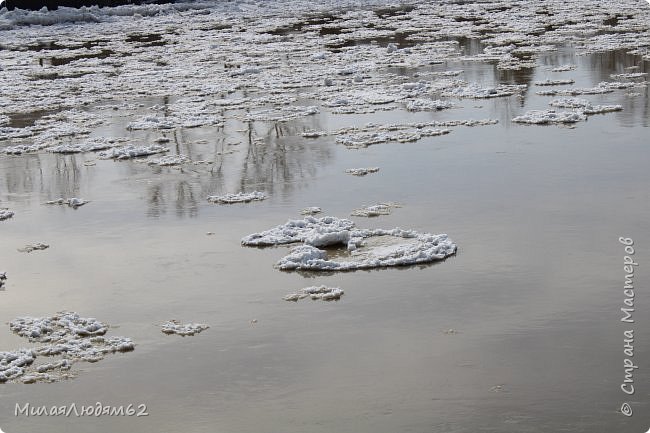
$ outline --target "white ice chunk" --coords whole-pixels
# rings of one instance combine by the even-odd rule
[[[210,202],[220,204],[249,203],[248,202],[265,200],[267,196],[264,192],[254,191],[249,193],[245,193],[241,192],[236,194],[230,193],[220,196],[208,196],[207,199]]]

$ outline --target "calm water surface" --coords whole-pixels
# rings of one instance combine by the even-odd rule
[[[68,309],[113,324],[111,334],[132,337],[137,344],[135,352],[110,356],[98,364],[76,364],[77,378],[53,384],[5,384],[0,387],[0,427],[8,433],[33,432],[161,433],[357,432],[642,432],[650,426],[650,298],[646,290],[650,266],[650,148],[648,144],[649,100],[647,88],[633,98],[624,91],[586,98],[596,103],[623,104],[623,112],[593,116],[575,128],[514,125],[508,119],[530,109],[545,109],[551,98],[536,96],[532,84],[523,99],[460,100],[462,108],[431,113],[386,112],[360,116],[323,114],[283,124],[228,122],[224,128],[182,130],[170,135],[172,152],[215,161],[210,167],[154,168],[138,162],[97,161],[95,166],[83,165],[93,154],[65,156],[44,153],[0,159],[0,205],[10,207],[17,215],[0,224],[0,264],[10,277],[0,297],[2,323],[23,315],[41,316]],[[240,237],[297,218],[303,206],[322,206],[324,214],[345,217],[356,207],[391,200],[404,205],[389,216],[356,220],[361,227],[400,227],[450,235],[460,247],[457,255],[441,263],[417,267],[332,274],[282,273],[272,267],[288,248],[240,248]],[[500,72],[492,65],[459,62],[436,66],[433,70],[464,69],[467,81],[524,83],[570,75],[579,87],[590,87],[635,64],[648,73],[649,63],[619,52],[577,57],[568,49],[542,57],[536,71]],[[497,118],[500,125],[454,129],[451,134],[407,144],[381,144],[361,150],[346,150],[330,137],[308,140],[299,137],[305,129],[329,130],[365,122]],[[636,395],[626,399],[619,387],[623,377],[622,270],[623,249],[618,236],[634,237],[638,261],[635,324]],[[150,416],[139,418],[13,417],[15,403],[37,405],[146,403]],[[340,286],[346,291],[340,302],[283,302],[282,296],[315,283]],[[218,206],[207,203],[206,195],[242,190],[268,191],[269,200],[246,205]],[[211,324],[210,330],[191,338],[164,336],[156,325],[170,318]],[[44,201],[62,196],[92,200],[80,209],[43,206]],[[0,330],[0,349],[9,350],[26,345],[6,327]],[[117,117],[94,134],[123,134],[128,119]],[[343,174],[347,167],[381,166],[380,173],[359,178]],[[52,245],[45,251],[23,254],[15,250],[35,241]],[[578,70],[554,75],[549,67],[576,62]],[[630,419],[616,412],[628,400],[636,412]],[[262,146],[248,143],[248,133],[264,138]]]

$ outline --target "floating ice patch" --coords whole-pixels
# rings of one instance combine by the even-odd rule
[[[96,137],[88,140],[82,143],[70,144],[64,144],[47,148],[47,152],[69,154],[99,151],[109,149],[120,145],[129,140],[125,138],[116,138]]]
[[[557,80],[550,79],[546,79],[548,80],[540,81],[536,81],[534,84],[537,86],[546,86],[565,85],[573,84],[576,82],[572,79],[555,79]]]
[[[96,362],[104,358],[107,354],[119,352],[126,352],[134,350],[134,345],[130,339],[122,337],[105,337],[109,326],[92,318],[83,318],[73,312],[60,312],[53,316],[40,318],[26,317],[21,317],[9,322],[10,329],[16,334],[27,339],[33,343],[46,343],[32,349],[22,349],[12,352],[0,352],[0,382],[15,381],[21,378],[23,383],[33,383],[37,381],[54,381],[70,376],[63,372],[70,369],[73,363],[80,361]],[[36,366],[33,362],[39,357],[60,357],[57,361]]]
[[[572,71],[576,69],[577,67],[576,65],[572,65],[566,64],[568,65],[563,65],[555,67],[550,71],[554,72],[563,72]]]
[[[302,245],[291,249],[289,254],[280,260],[276,266],[282,270],[342,271],[383,267],[412,265],[440,260],[455,253],[457,247],[445,234],[435,235],[395,229],[389,231],[376,229],[377,230],[360,230],[352,233],[348,247],[349,257],[336,257],[330,258],[328,252],[311,245]]]
[[[627,73],[615,74],[611,74],[610,77],[614,79],[631,79],[642,78],[648,75],[648,73],[644,72],[638,72],[636,73]]]
[[[297,301],[308,297],[314,300],[334,301],[338,301],[344,293],[344,291],[337,287],[333,288],[322,285],[320,286],[313,286],[301,289],[300,291],[285,296],[282,298],[286,301],[298,302]]]
[[[306,131],[302,133],[301,132],[302,137],[309,138],[316,138],[327,135],[327,132],[323,131]]]
[[[424,111],[441,110],[450,108],[454,105],[448,101],[437,100],[415,99],[407,103],[406,107],[408,111]]]
[[[365,217],[377,217],[383,215],[387,215],[391,214],[393,209],[396,208],[401,207],[400,205],[393,203],[382,203],[374,205],[368,206],[353,210],[350,216]]]
[[[19,252],[23,252],[30,253],[34,251],[43,250],[49,248],[49,244],[40,243],[36,243],[34,244],[30,244],[25,246],[24,248],[18,249]]]
[[[146,161],[150,165],[167,166],[171,166],[180,165],[191,162],[190,158],[184,155],[168,155],[170,156],[165,156],[161,158],[158,158]]]
[[[346,168],[345,173],[350,174],[356,176],[365,176],[369,174],[378,172],[379,171],[379,167],[369,167],[367,168],[359,168],[347,169]]]
[[[183,324],[177,320],[171,320],[166,322],[161,325],[161,331],[165,334],[171,335],[172,334],[184,336],[192,336],[201,332],[209,328],[209,325],[204,324],[194,323]]]
[[[527,86],[525,85],[499,85],[495,87],[482,87],[477,84],[472,84],[472,85],[450,89],[443,92],[441,96],[449,97],[468,98],[481,99],[512,96],[525,90]]]
[[[67,199],[61,198],[54,200],[47,201],[45,204],[50,205],[67,205],[73,208],[77,208],[86,204],[90,202],[83,199],[72,197],[74,198],[69,198]]]
[[[0,289],[2,289],[4,285],[6,280],[7,280],[6,272],[2,271],[1,273],[0,271]]]
[[[6,209],[0,209],[0,221],[3,221],[11,218],[14,216],[14,212]]]
[[[620,105],[592,105],[588,100],[577,98],[562,98],[551,101],[548,105],[561,108],[571,108],[578,109],[584,113],[590,115],[618,111],[620,111],[624,108]]]
[[[254,191],[250,193],[245,193],[241,192],[236,194],[230,193],[225,195],[219,196],[208,196],[207,200],[212,203],[223,204],[246,203],[254,201],[260,201],[264,200],[268,197],[264,192]]]
[[[164,153],[169,151],[169,149],[163,146],[158,145],[140,146],[130,145],[125,147],[112,148],[105,151],[99,152],[98,156],[102,159],[110,159],[123,160],[141,157],[148,156],[160,153]]]
[[[583,113],[574,111],[570,112],[556,112],[553,110],[530,110],[523,115],[512,118],[512,121],[517,123],[534,124],[552,124],[556,123],[563,124],[567,124],[576,123],[580,121],[586,120],[586,116]]]
[[[344,243],[347,243],[349,236],[349,231],[353,229],[355,225],[352,221],[345,219],[341,219],[334,217],[325,217],[319,218],[311,217],[307,217],[301,220],[290,220],[286,223],[265,231],[248,235],[241,239],[242,246],[267,246],[285,244],[300,242],[312,243],[321,246]]]
[[[309,207],[302,209],[301,212],[302,215],[314,215],[322,212],[322,209],[319,207]]]

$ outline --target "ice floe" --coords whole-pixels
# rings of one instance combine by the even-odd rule
[[[3,221],[11,218],[14,216],[14,212],[6,209],[0,209],[0,221]]]
[[[20,349],[10,352],[0,352],[0,382],[15,381],[20,380],[24,383],[33,383],[37,381],[53,381],[70,376],[66,373],[74,363],[79,361],[94,362],[100,361],[108,354],[119,352],[128,352],[134,350],[135,346],[129,338],[121,337],[105,337],[110,326],[93,318],[84,318],[73,312],[61,312],[49,317],[20,317],[9,322],[9,327],[16,335],[26,338],[32,343],[39,343],[43,345],[27,349]],[[59,357],[56,361],[38,365],[33,364],[39,357]]]
[[[2,271],[1,273],[0,271],[0,289],[2,289],[4,285],[6,280],[7,280],[6,272]]]
[[[420,111],[441,110],[450,108],[454,105],[448,101],[437,100],[415,99],[416,100],[409,101],[406,105],[406,109],[409,111]]]
[[[546,79],[548,80],[540,81],[536,81],[534,84],[537,86],[546,86],[565,85],[574,84],[576,80],[570,79]]]
[[[297,302],[297,301],[308,297],[314,300],[334,301],[338,301],[344,293],[344,291],[337,287],[328,287],[324,285],[319,286],[312,286],[302,289],[295,293],[284,296],[283,299],[287,301]]]
[[[122,147],[112,148],[98,153],[99,158],[104,159],[110,159],[123,160],[141,157],[148,156],[160,153],[164,153],[169,151],[169,149],[163,146],[159,145],[140,146],[134,145],[128,145]]]
[[[345,173],[350,174],[356,176],[365,176],[369,174],[378,172],[379,171],[379,167],[369,167],[367,168],[359,168],[347,169],[346,168]]]
[[[303,215],[314,215],[322,212],[322,209],[319,207],[305,207],[307,208],[303,208],[300,213]]]
[[[171,335],[172,334],[183,336],[192,336],[201,332],[209,328],[209,325],[204,324],[194,323],[183,324],[177,320],[172,319],[172,320],[166,322],[161,325],[161,331],[165,334]]]
[[[561,108],[569,108],[578,109],[584,113],[590,115],[617,111],[621,111],[623,109],[622,105],[617,104],[615,105],[592,105],[590,101],[579,98],[562,98],[551,101],[548,105]]]
[[[161,158],[157,158],[146,161],[149,165],[168,166],[173,166],[180,165],[191,162],[190,158],[184,155],[169,155]]]
[[[367,206],[353,210],[351,213],[351,216],[364,217],[377,217],[383,215],[387,215],[391,214],[393,209],[401,207],[400,205],[393,203],[379,203],[379,204]]]
[[[88,203],[89,201],[79,198],[74,197],[65,199],[64,198],[60,198],[53,200],[48,201],[44,204],[51,205],[65,205],[69,206],[73,208],[77,208],[84,205]]]
[[[24,247],[20,249],[18,249],[19,252],[23,252],[30,253],[34,251],[43,250],[49,248],[49,244],[39,243],[41,242],[33,244],[29,244]]]
[[[301,241],[302,245],[292,248],[287,256],[281,259],[276,265],[281,270],[301,269],[306,270],[341,271],[379,267],[398,266],[430,262],[442,259],[455,253],[456,245],[444,234],[437,235],[396,228],[391,230],[377,229],[360,229],[350,220],[333,217],[314,218],[308,216],[302,220],[290,220],[286,223],[265,231],[245,236],[242,240],[243,246],[266,246],[297,243]],[[349,256],[346,260],[339,257],[330,259],[327,251],[318,248],[341,246]]]
[[[551,124],[555,123],[562,124],[569,124],[581,121],[586,120],[586,116],[581,112],[572,111],[568,112],[557,112],[553,110],[531,110],[522,115],[514,117],[512,121],[516,123],[535,124]]]
[[[242,192],[234,194],[230,193],[220,196],[208,196],[207,200],[212,203],[223,204],[248,203],[248,202],[265,200],[267,196],[264,192],[254,191],[253,192],[247,193]]]

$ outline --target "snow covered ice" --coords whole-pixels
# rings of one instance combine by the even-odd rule
[[[177,320],[173,319],[162,324],[161,327],[161,331],[165,334],[171,335],[172,334],[183,336],[192,336],[197,334],[209,328],[209,325],[196,323],[191,323],[183,324]]]
[[[312,286],[299,290],[298,292],[289,294],[283,297],[284,300],[295,302],[308,297],[314,300],[334,301],[338,301],[344,293],[344,291],[337,287],[328,287],[324,285],[319,286]]]
[[[223,204],[248,203],[248,202],[265,200],[267,196],[264,192],[254,191],[249,193],[244,193],[242,192],[234,194],[231,193],[220,196],[208,196],[207,200],[212,203]]]
[[[345,173],[350,174],[356,176],[365,176],[369,174],[378,172],[379,171],[379,167],[369,167],[367,168],[360,168],[346,169]]]

